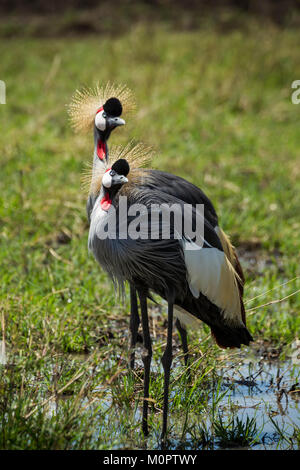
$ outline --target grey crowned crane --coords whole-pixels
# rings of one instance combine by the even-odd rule
[[[243,344],[248,345],[252,338],[245,324],[245,312],[239,285],[239,277],[223,250],[222,244],[215,230],[205,217],[201,219],[204,227],[202,244],[185,235],[178,237],[175,224],[176,214],[170,219],[169,236],[163,236],[163,224],[161,216],[152,224],[153,206],[160,215],[162,205],[166,205],[176,212],[180,220],[185,212],[184,201],[159,189],[139,188],[135,182],[135,174],[131,177],[128,161],[119,158],[103,176],[101,187],[92,211],[88,241],[89,249],[102,267],[119,286],[123,287],[126,280],[137,291],[140,301],[144,347],[145,351],[143,356],[144,374],[143,433],[148,434],[147,416],[148,412],[149,383],[152,349],[148,323],[147,300],[154,292],[166,300],[168,304],[167,344],[162,359],[164,371],[164,399],[162,433],[162,439],[166,437],[167,425],[169,383],[172,358],[172,334],[174,310],[180,311],[182,320],[204,321],[209,326],[220,347],[239,347]],[[135,219],[130,210],[137,204],[142,207],[147,220],[152,222],[146,225],[146,234],[132,237],[129,230]],[[197,222],[198,212],[190,205],[193,225]],[[125,210],[121,197],[127,198]],[[124,223],[128,229],[124,236]],[[156,229],[153,237],[153,225]]]
[[[116,128],[125,124],[125,120],[121,119],[122,112],[129,113],[135,109],[135,101],[131,90],[124,85],[116,85],[108,83],[104,88],[97,84],[94,88],[85,88],[81,90],[76,90],[68,107],[68,111],[73,129],[77,132],[86,132],[93,129],[94,139],[93,174],[106,169],[109,158],[109,152],[107,142],[112,131]],[[92,190],[87,201],[87,215],[89,219],[94,202],[94,196]]]
[[[109,84],[104,88],[97,86],[93,89],[89,88],[82,91],[77,90],[69,107],[69,111],[73,126],[78,131],[87,131],[94,126],[94,142],[93,175],[96,185],[91,184],[87,205],[88,219],[95,202],[95,198],[99,189],[98,175],[109,167],[109,157],[107,142],[112,129],[117,125],[122,125],[124,121],[114,121],[106,117],[110,114],[115,118],[121,115],[123,106],[125,112],[131,112],[135,107],[135,101],[131,92],[125,85],[113,86]],[[184,179],[166,172],[150,169],[139,169],[137,173],[134,168],[135,185],[140,188],[158,190],[176,197],[189,204],[204,204],[204,211],[205,217],[215,230],[222,244],[223,249],[239,276],[239,289],[243,295],[244,275],[235,250],[227,236],[219,226],[216,212],[212,203],[202,190]],[[130,320],[131,340],[131,353],[130,366],[134,367],[135,348],[140,320],[138,312],[137,296],[135,288],[130,284],[131,314]],[[187,365],[188,359],[187,334],[184,324],[180,322],[180,313],[178,312],[176,323],[182,342],[185,362]],[[137,162],[141,163],[145,158],[146,153],[142,152],[141,162],[137,157]],[[151,158],[150,151],[147,158]]]

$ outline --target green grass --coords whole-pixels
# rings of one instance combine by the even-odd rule
[[[241,258],[247,277],[245,296],[248,309],[288,296],[300,288],[299,280],[277,287],[299,275],[300,140],[299,123],[300,106],[291,104],[291,83],[300,77],[299,32],[251,22],[246,33],[235,30],[223,34],[212,26],[189,32],[175,32],[161,25],[131,27],[130,31],[119,37],[106,36],[62,39],[9,39],[0,43],[1,68],[0,79],[7,83],[7,105],[0,105],[1,178],[0,183],[1,269],[0,288],[1,328],[9,353],[8,367],[0,367],[0,448],[141,448],[143,444],[140,428],[140,409],[142,393],[142,374],[132,375],[126,369],[129,304],[119,305],[110,282],[88,253],[85,196],[80,187],[81,173],[85,163],[90,161],[93,148],[92,136],[73,135],[68,122],[65,105],[77,87],[108,81],[125,82],[137,94],[138,110],[123,129],[112,134],[111,143],[124,143],[133,137],[156,147],[155,167],[177,173],[203,188],[215,204],[223,227],[241,250],[251,247],[250,257]],[[179,446],[187,439],[200,447],[209,441],[209,429],[194,418],[210,412],[211,385],[214,375],[230,356],[213,346],[205,326],[191,337],[195,363],[190,386],[183,368],[173,367],[170,436]],[[286,357],[299,331],[300,296],[294,295],[282,302],[249,312],[249,327],[258,344],[270,343]],[[158,366],[151,383],[152,411],[150,415],[152,430],[148,448],[158,446],[162,404],[162,373],[158,362],[163,350],[165,311],[163,307],[157,318],[157,339],[154,344],[154,362]],[[278,288],[252,301],[253,296]],[[61,244],[63,231],[68,235]]]
[[[257,439],[258,431],[256,426],[256,422],[254,418],[249,419],[248,416],[245,422],[242,422],[239,418],[233,419],[228,423],[224,423],[221,416],[219,420],[215,424],[215,431],[216,437],[221,447],[244,447],[251,446]]]

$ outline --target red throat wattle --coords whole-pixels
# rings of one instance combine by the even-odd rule
[[[99,139],[98,138],[97,147],[97,154],[100,160],[104,160],[106,157],[106,155],[105,142],[104,142]]]
[[[98,138],[97,147],[97,154],[100,160],[104,160],[106,156],[106,153],[105,142],[104,142],[99,139]],[[103,106],[99,108],[96,113],[97,114],[101,111],[103,110]]]
[[[106,211],[108,211],[110,207],[112,202],[110,198],[108,193],[106,193],[104,197],[101,200],[100,205],[101,203],[101,208]]]

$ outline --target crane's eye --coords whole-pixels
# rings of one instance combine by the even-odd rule
[[[117,173],[113,170],[111,170],[110,173],[111,176],[113,176]]]
[[[106,113],[104,111],[102,114],[103,118],[106,118]]]

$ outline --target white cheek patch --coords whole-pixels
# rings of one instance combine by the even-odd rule
[[[102,180],[102,185],[107,188],[110,188],[112,184],[112,178],[110,174],[108,173],[110,172],[107,172],[103,175]]]
[[[103,116],[103,112],[100,112],[96,114],[95,120],[95,124],[98,129],[102,131],[104,131],[106,128],[106,121],[104,117]]]

